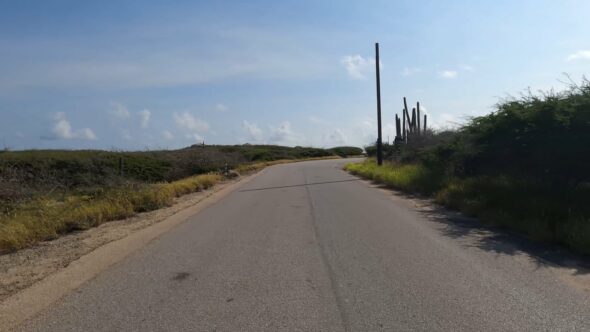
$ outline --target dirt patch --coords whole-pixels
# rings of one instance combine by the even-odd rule
[[[12,253],[0,255],[0,302],[52,274],[66,267],[75,260],[110,242],[121,239],[139,230],[157,223],[199,202],[214,193],[239,180],[225,181],[208,190],[187,195],[177,198],[173,206],[149,212],[139,214],[131,218],[105,223],[95,228],[66,235],[54,240],[41,243],[35,246]]]

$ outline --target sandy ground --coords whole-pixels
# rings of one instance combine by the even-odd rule
[[[159,222],[180,211],[198,203],[203,199],[237,181],[238,180],[227,180],[208,190],[194,193],[177,198],[173,206],[149,212],[139,214],[131,218],[105,223],[95,228],[66,235],[54,240],[41,243],[33,247],[0,256],[0,302],[52,274],[64,269],[72,262],[100,247],[108,243],[125,237],[139,230]]]

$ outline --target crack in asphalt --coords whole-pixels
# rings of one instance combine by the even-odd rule
[[[358,181],[361,179],[355,178],[353,179],[342,180],[332,181],[328,181],[320,182],[308,183],[292,185],[269,187],[257,188],[240,190],[239,192],[261,191],[265,190],[280,189],[284,188],[301,187],[305,187],[315,185],[327,184],[336,183],[349,182]]]

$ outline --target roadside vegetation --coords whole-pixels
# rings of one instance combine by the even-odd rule
[[[395,146],[386,146],[386,154],[388,161],[384,167],[377,167],[374,160],[369,160],[362,164],[350,164],[346,167],[350,172],[405,191],[430,195],[440,203],[478,218],[483,222],[516,230],[528,235],[533,239],[562,244],[582,253],[590,255],[590,82],[584,81],[581,85],[572,86],[568,91],[560,93],[549,92],[538,96],[530,94],[517,99],[506,100],[498,104],[495,112],[471,119],[467,124],[453,131],[429,132],[422,138]],[[366,152],[374,155],[374,147],[368,147]]]
[[[38,150],[0,152],[0,253],[12,251],[74,231],[97,226],[105,222],[129,217],[139,212],[149,211],[171,205],[177,197],[209,188],[224,179],[223,172],[228,169],[234,169],[241,173],[255,171],[270,165],[298,160],[338,158],[332,151],[318,148],[269,146],[265,145],[207,146],[201,145],[178,150],[134,152]]]
[[[363,149],[357,147],[343,146],[341,147],[337,147],[329,149],[327,150],[341,157],[359,156],[363,155]]]

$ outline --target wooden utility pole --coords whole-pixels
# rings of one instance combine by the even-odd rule
[[[377,151],[377,161],[378,165],[382,165],[383,160],[382,145],[382,137],[381,114],[381,104],[380,83],[379,50],[379,43],[375,43],[375,49],[376,57],[375,55],[376,69],[376,79],[377,101],[377,124],[378,128]]]

